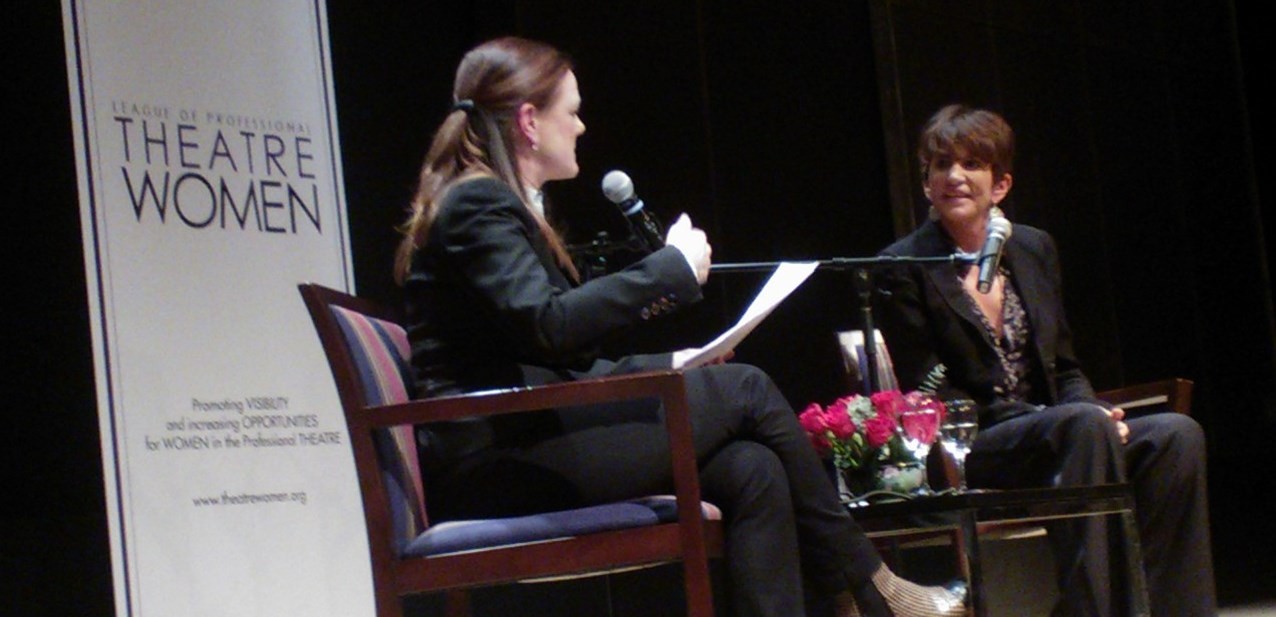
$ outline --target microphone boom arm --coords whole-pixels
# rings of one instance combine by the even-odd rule
[[[900,256],[887,255],[863,258],[840,257],[818,260],[817,269],[838,270],[851,270],[860,268],[899,264],[942,263],[974,263],[976,258],[958,254],[953,254],[948,256],[926,257]],[[778,267],[781,262],[773,261],[771,262],[750,262],[711,264],[709,271],[725,273],[754,272],[768,272]],[[792,260],[796,261],[810,261],[808,260]]]
[[[860,301],[860,317],[865,337],[864,349],[866,369],[863,376],[865,395],[872,395],[881,384],[877,381],[878,363],[876,344],[876,328],[872,313],[872,284],[869,270],[877,266],[900,264],[949,263],[955,264],[976,262],[977,258],[961,254],[953,254],[948,256],[928,257],[900,256],[887,255],[865,258],[848,258],[844,257],[819,260],[816,269],[854,272],[856,293]],[[739,263],[711,264],[710,272],[736,273],[747,272],[768,272],[778,268],[781,262]]]

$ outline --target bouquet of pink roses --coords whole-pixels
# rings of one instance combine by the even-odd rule
[[[934,442],[946,411],[942,402],[930,394],[914,391],[906,394],[894,390],[875,393],[868,397],[856,394],[840,398],[825,407],[812,402],[798,418],[820,456],[831,456],[835,465],[840,471],[853,472],[859,470],[872,472],[885,463],[909,463],[920,462],[917,452],[926,450]]]

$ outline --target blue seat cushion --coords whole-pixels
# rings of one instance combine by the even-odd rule
[[[654,495],[631,500],[628,502],[639,504],[651,509],[656,515],[661,523],[669,523],[678,521],[677,503],[673,495]],[[722,520],[722,514],[719,508],[714,504],[701,501],[701,514],[705,520]]]
[[[403,551],[403,557],[418,557],[470,550],[550,540],[613,530],[655,525],[660,520],[652,508],[637,503],[614,503],[591,507],[508,518],[452,521],[436,524],[407,544]]]

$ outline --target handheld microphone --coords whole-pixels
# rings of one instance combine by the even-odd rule
[[[979,269],[977,288],[980,293],[989,294],[993,280],[996,276],[1003,253],[1005,244],[1012,235],[1012,226],[1008,219],[998,216],[991,219],[988,224],[988,233],[986,241],[978,259]]]
[[[661,225],[644,208],[645,204],[636,196],[632,180],[624,171],[614,170],[607,173],[602,180],[602,190],[607,199],[618,206],[629,223],[632,231],[643,249],[648,253],[653,252],[665,246],[664,235]]]

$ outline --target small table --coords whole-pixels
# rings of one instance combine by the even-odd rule
[[[974,615],[981,617],[987,615],[986,599],[983,593],[978,540],[980,532],[1008,524],[1041,522],[1074,517],[1115,515],[1120,517],[1124,539],[1130,615],[1149,616],[1148,601],[1132,493],[1127,483],[1077,487],[955,492],[861,505],[848,505],[848,510],[870,537],[888,537],[951,530],[956,533],[958,550],[965,569]]]

